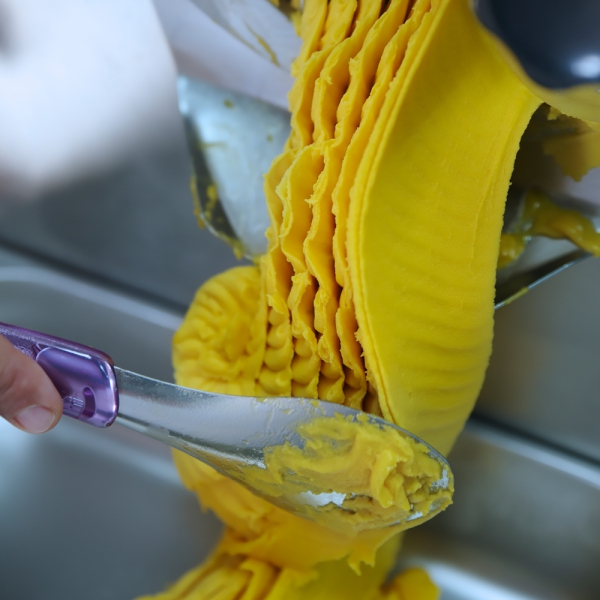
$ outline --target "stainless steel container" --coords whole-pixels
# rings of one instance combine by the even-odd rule
[[[219,536],[220,526],[213,516],[201,512],[193,495],[182,489],[165,446],[116,425],[108,430],[98,430],[65,418],[55,430],[43,436],[30,436],[0,422],[0,595],[11,600],[132,598],[137,595],[157,592],[207,556]],[[600,558],[600,468],[592,462],[576,459],[540,443],[507,433],[496,427],[475,422],[466,428],[450,458],[456,474],[456,504],[440,517],[407,534],[398,568],[414,563],[426,566],[443,591],[443,600],[596,599],[600,576],[596,566]],[[0,320],[74,339],[106,350],[123,366],[155,377],[170,378],[170,338],[182,316],[155,305],[39,266],[17,255],[0,251]]]

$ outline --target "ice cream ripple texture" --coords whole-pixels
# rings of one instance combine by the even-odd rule
[[[445,455],[450,451],[477,399],[491,351],[495,276],[506,195],[521,136],[541,102],[517,79],[473,17],[466,0],[305,0],[300,25],[303,47],[293,66],[295,83],[289,97],[293,133],[265,177],[265,191],[270,218],[267,252],[255,266],[239,267],[212,278],[200,288],[174,341],[174,361],[177,383],[198,389],[242,395],[315,397],[376,414],[417,435]],[[175,461],[185,485],[196,493],[203,507],[214,511],[226,525],[222,540],[206,562],[188,573],[154,600],[435,600],[440,592],[422,569],[412,569],[386,580],[402,538],[397,527],[361,530],[359,500],[349,528],[335,531],[281,510],[194,459],[176,452]],[[397,501],[409,504],[432,502],[427,481],[436,475],[423,452],[373,436],[347,440],[335,452],[321,423],[315,422],[304,431],[308,451],[318,454],[337,479],[379,500],[384,524],[385,506]],[[269,467],[252,481],[272,489],[284,472],[296,475],[284,485],[301,485],[317,475],[306,471],[300,450],[286,447],[265,456]]]

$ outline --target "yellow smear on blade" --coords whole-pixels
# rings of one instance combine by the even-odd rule
[[[556,239],[565,239],[596,256],[600,256],[600,235],[590,220],[577,211],[559,206],[550,200],[547,195],[537,190],[529,190],[524,201],[523,213],[514,233],[502,233],[498,263],[498,268],[502,268],[517,259],[524,249],[528,241],[534,236],[543,236]]]

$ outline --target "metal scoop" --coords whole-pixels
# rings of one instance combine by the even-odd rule
[[[49,376],[63,398],[64,414],[98,427],[107,427],[115,421],[195,457],[280,507],[334,529],[357,531],[404,524],[407,529],[431,518],[450,505],[453,488],[453,476],[449,464],[437,451],[415,436],[379,418],[336,404],[299,398],[263,398],[223,395],[186,388],[148,378],[116,367],[109,356],[95,349],[55,337],[0,323],[0,331],[15,347],[35,360]],[[393,506],[364,510],[371,502],[370,498],[361,498],[346,486],[339,489],[332,485],[336,472],[324,472],[319,456],[306,456],[305,464],[324,474],[307,481],[305,489],[298,489],[297,480],[290,488],[284,477],[280,485],[259,485],[268,471],[268,453],[287,444],[301,449],[306,442],[299,428],[317,419],[343,419],[349,431],[370,427],[409,440],[411,446],[427,454],[439,467],[439,476],[426,479],[433,500],[424,507],[411,505],[397,511]],[[332,445],[346,443],[348,439],[338,440],[332,432]],[[290,480],[298,474],[289,472]]]

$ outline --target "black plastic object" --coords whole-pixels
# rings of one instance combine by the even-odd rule
[[[540,86],[550,89],[563,89],[585,84],[600,82],[600,0],[475,0],[474,7],[480,22],[511,50],[529,77]]]

